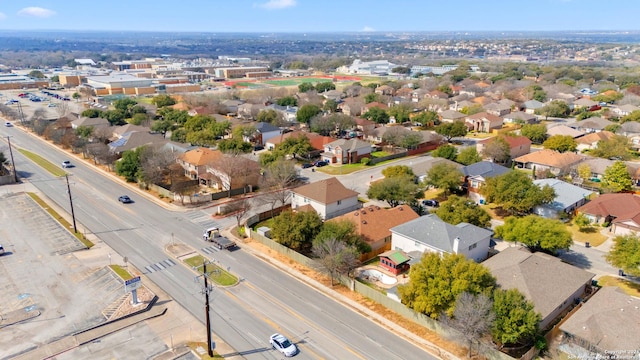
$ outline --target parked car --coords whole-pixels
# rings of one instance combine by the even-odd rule
[[[317,167],[321,167],[325,166],[329,164],[328,161],[327,161],[320,160],[316,161],[313,165]]]
[[[425,206],[434,207],[438,207],[439,205],[438,201],[434,200],[423,200],[422,203]]]
[[[46,106],[51,107],[55,107],[58,106],[54,103],[50,103]]]
[[[131,203],[133,202],[130,197],[126,195],[123,195],[118,198],[118,201],[124,204]]]
[[[273,348],[283,354],[284,356],[289,357],[296,355],[298,353],[298,349],[296,345],[290,342],[286,337],[278,333],[276,333],[271,336],[269,341]]]
[[[304,169],[313,167],[314,165],[310,163],[304,163],[300,166]]]
[[[71,168],[75,166],[68,160],[66,160],[62,162],[62,168]]]

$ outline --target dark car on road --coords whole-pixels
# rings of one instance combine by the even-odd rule
[[[118,198],[118,201],[124,204],[131,203],[133,202],[130,197],[126,195],[123,195]]]
[[[329,164],[328,161],[318,160],[320,161],[316,161],[313,165],[317,167],[321,167],[325,166]]]

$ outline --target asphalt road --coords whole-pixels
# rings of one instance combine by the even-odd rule
[[[268,359],[281,358],[268,345],[268,336],[278,331],[289,337],[301,347],[300,359],[436,359],[418,347],[320,293],[243,250],[213,252],[211,257],[244,280],[236,288],[214,289],[211,298],[211,318],[213,331],[243,356],[249,359]],[[163,250],[170,241],[181,241],[197,249],[209,248],[210,244],[203,243],[200,236],[203,228],[210,225],[226,227],[236,220],[228,219],[220,223],[210,219],[207,212],[199,210],[176,212],[166,210],[144,196],[117,182],[77,160],[71,159],[76,167],[69,169],[72,195],[76,219],[136,267],[144,272],[148,279],[157,284],[182,306],[204,322],[204,302],[200,283],[189,269],[179,264],[152,271],[152,265],[162,263],[170,257]],[[14,150],[14,156],[19,174],[62,207],[70,210],[65,181],[53,177]],[[13,127],[0,130],[3,137],[10,133],[12,145],[26,148],[41,155],[56,164],[69,159],[69,155]],[[134,204],[119,204],[117,196],[127,194],[134,200]]]

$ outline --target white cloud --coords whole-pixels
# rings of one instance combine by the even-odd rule
[[[52,16],[56,14],[56,12],[52,10],[39,7],[27,7],[18,11],[18,15],[25,16],[44,18],[47,18]]]
[[[361,31],[366,32],[374,32],[375,30],[375,29],[369,26],[365,26]]]
[[[282,9],[284,8],[296,6],[296,0],[270,0],[265,3],[258,5],[261,7],[268,9]]]
[[[7,18],[6,14],[5,14],[1,12],[0,13],[0,20],[6,19]]]

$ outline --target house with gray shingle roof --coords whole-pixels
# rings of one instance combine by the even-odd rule
[[[322,159],[331,163],[348,164],[359,163],[362,158],[370,157],[372,149],[371,143],[355,138],[353,139],[340,139],[324,145],[324,151],[321,155]]]
[[[583,298],[595,274],[591,273],[569,264],[563,262],[558,258],[540,252],[532,253],[525,248],[515,247],[509,247],[485,261],[482,264],[489,269],[497,281],[498,286],[505,290],[516,289],[525,296],[525,298],[533,303],[535,311],[541,314],[540,328],[545,329],[554,322],[557,318],[574,305],[577,300]]]
[[[547,185],[554,189],[556,196],[552,202],[534,207],[533,212],[538,215],[547,218],[555,219],[559,218],[562,213],[571,214],[579,207],[585,204],[594,193],[594,192],[579,187],[557,179],[553,179],[542,179],[534,180],[534,184],[535,184],[542,188]]]
[[[564,336],[564,342],[579,346],[584,354],[588,354],[588,357],[596,358],[608,358],[613,354],[618,354],[619,359],[625,358],[622,354],[637,354],[640,347],[640,299],[626,294],[619,288],[613,286],[605,286],[596,293],[588,300],[559,327]],[[596,357],[594,353],[600,354],[600,357]],[[582,354],[570,354],[579,356]]]
[[[462,254],[467,258],[479,262],[487,258],[493,232],[468,223],[461,223],[455,226],[447,223],[434,214],[429,214],[391,228],[392,238],[392,249],[401,250],[407,253],[416,253],[435,252],[441,254],[447,253],[454,254]]]
[[[358,200],[358,192],[346,188],[340,181],[333,177],[327,179],[301,186],[292,190],[291,201],[291,206],[293,210],[311,206],[324,221],[361,208],[362,204]]]
[[[530,124],[537,123],[538,119],[536,115],[520,111],[509,113],[503,116],[504,122],[507,123],[513,123],[518,124],[516,123]]]
[[[549,137],[557,135],[566,136],[570,136],[574,138],[574,139],[585,135],[586,134],[582,132],[566,125],[557,125],[553,124],[555,125],[550,127],[547,130],[547,134]]]
[[[258,145],[265,145],[269,139],[273,138],[281,134],[281,129],[269,123],[263,122],[259,122],[255,124],[255,131],[253,135],[249,137],[245,137],[245,141],[249,142],[253,142]]]
[[[463,187],[468,190],[468,196],[472,201],[483,203],[485,198],[480,194],[480,189],[487,179],[501,175],[511,171],[510,169],[495,163],[487,161],[483,161],[460,168],[464,176],[464,180]]]
[[[545,106],[542,102],[535,100],[530,100],[523,103],[522,107],[524,111],[525,112],[529,114],[534,114],[536,110],[540,109]]]
[[[570,126],[575,129],[579,130],[583,132],[588,133],[603,131],[607,126],[616,124],[600,117],[591,117],[571,124]]]

